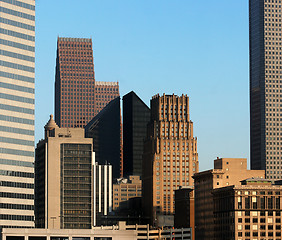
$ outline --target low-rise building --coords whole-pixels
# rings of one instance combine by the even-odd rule
[[[214,230],[214,239],[217,240],[233,239],[238,240],[281,239],[281,218],[282,206],[281,202],[282,194],[282,185],[273,185],[270,180],[257,178],[251,178],[241,181],[241,185],[227,186],[213,190],[214,204],[214,221],[215,225]]]
[[[91,229],[20,229],[6,228],[2,229],[2,240],[15,240],[13,239],[22,240],[88,240],[139,240],[144,239],[157,240],[161,239],[166,240],[176,239],[174,240],[191,240],[191,229],[189,228],[176,229],[172,228],[162,229],[152,229],[147,225],[126,225],[125,222],[120,222],[115,226],[108,226],[94,227]]]
[[[195,235],[196,239],[207,240],[213,239],[214,235],[214,203],[213,199],[212,190],[218,188],[226,186],[240,184],[241,180],[253,177],[264,178],[265,176],[265,170],[247,170],[247,159],[243,158],[217,158],[214,162],[214,169],[197,173],[193,176],[194,180],[195,198]]]
[[[117,179],[117,183],[113,185],[113,210],[123,209],[129,207],[130,199],[138,197],[139,198],[141,198],[142,192],[142,181],[140,180],[140,176],[129,176],[129,179],[123,178]]]

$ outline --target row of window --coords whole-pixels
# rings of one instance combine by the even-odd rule
[[[34,42],[35,41],[35,37],[30,35],[25,34],[13,31],[6,29],[0,28],[0,33],[11,36],[22,39]]]
[[[28,210],[34,210],[34,205],[30,205],[18,204],[4,203],[0,203],[0,208],[5,209],[13,209]]]
[[[67,76],[82,77],[94,77],[94,74],[78,73],[80,74],[76,73],[72,73],[74,72],[68,73],[70,72],[66,73],[61,72],[60,75],[63,76]]]
[[[6,83],[4,82],[0,82],[0,88],[3,88],[10,89],[23,92],[30,93],[34,94],[35,91],[34,88],[31,88],[17,85],[13,84]]]
[[[76,49],[68,49],[65,51],[60,51],[59,53],[59,57],[62,58],[63,56],[66,57],[70,56],[71,57],[77,57],[75,58],[82,57],[91,57],[92,55],[92,51],[85,51],[85,49],[83,49],[79,51],[73,51]]]
[[[85,68],[83,64],[83,66],[77,65],[72,65],[74,66],[70,65],[64,65],[61,70],[64,71],[74,70],[75,71],[79,69],[80,70],[92,70],[93,68],[93,66],[85,66]],[[64,68],[66,69],[63,69]]]
[[[71,64],[72,61],[74,64],[78,64],[76,63],[74,62],[78,62],[87,63],[93,65],[91,64],[92,62],[92,58],[86,58],[88,59],[84,58],[60,58],[60,63],[64,65],[67,64]]]
[[[0,197],[3,198],[11,198],[26,199],[32,199],[30,200],[34,199],[34,195],[32,194],[15,193],[5,192],[0,192]]]
[[[0,60],[0,66],[2,66],[15,69],[25,71],[34,73],[35,71],[34,67],[24,66],[26,65],[17,64],[13,63]]]
[[[15,182],[4,181],[0,181],[0,186],[8,187],[21,188],[28,188],[32,189],[34,188],[34,184],[29,183]]]
[[[92,45],[90,44],[75,44],[65,43],[61,43],[60,42],[59,47],[75,47],[88,48],[92,49]]]
[[[0,219],[3,220],[9,220],[24,221],[34,221],[34,216],[18,215],[14,215],[0,214]]]
[[[25,108],[13,106],[10,105],[0,104],[0,109],[11,111],[23,113],[34,115],[34,110],[32,109]]]
[[[35,62],[35,58],[30,56],[25,55],[12,52],[3,50],[0,50],[0,55],[7,56],[9,57],[18,59],[32,62]]]
[[[5,148],[0,148],[0,153],[15,155],[24,156],[30,157],[34,157],[34,152],[32,151],[26,151],[13,149]]]
[[[4,18],[0,18],[0,22],[6,24],[17,27],[25,29],[32,31],[35,31],[35,26],[30,25],[19,22]]]
[[[14,117],[12,116],[0,115],[0,120],[4,121],[13,122],[21,123],[23,124],[34,125],[34,120],[27,119]]]
[[[35,101],[34,98],[28,98],[19,96],[13,95],[2,93],[0,93],[0,98],[4,99],[8,99],[9,100],[21,102],[25,103],[34,104]]]
[[[22,81],[27,82],[34,83],[35,79],[34,81],[34,78],[24,76],[16,74],[5,72],[0,71],[0,76],[3,77],[13,79]]]
[[[12,15],[23,18],[30,20],[35,21],[35,16],[33,15],[28,14],[21,12],[6,8],[2,7],[0,7],[0,12],[1,12]]]
[[[21,177],[28,178],[34,178],[34,173],[26,172],[11,171],[7,170],[0,170],[0,175],[7,176]]]
[[[33,162],[28,162],[20,161],[5,159],[0,159],[0,164],[6,165],[19,166],[24,167],[28,167],[33,168],[34,166]]]
[[[32,52],[35,52],[35,47],[19,43],[15,42],[2,39],[0,39],[0,44],[16,48]]]
[[[17,6],[31,10],[35,10],[35,6],[33,5],[28,4],[20,1],[14,0],[0,0],[3,2],[11,4]]]

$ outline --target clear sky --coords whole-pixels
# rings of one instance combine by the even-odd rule
[[[217,157],[240,157],[249,158],[249,54],[248,25],[248,0],[242,0],[65,0],[36,0],[36,91],[35,138],[36,144],[43,136],[43,128],[49,118],[50,113],[54,113],[54,90],[56,47],[57,37],[79,37],[92,38],[94,55],[94,66],[96,81],[119,81],[121,97],[132,90],[149,106],[151,97],[156,94],[187,94],[190,98],[190,113],[191,119],[194,123],[194,134],[198,139],[198,147],[200,170],[205,170],[213,167],[213,160]]]

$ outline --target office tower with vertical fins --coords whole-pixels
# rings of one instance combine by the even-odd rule
[[[35,71],[35,0],[0,0],[0,99],[0,181],[1,185],[0,198],[0,227],[34,227],[34,120],[34,93]]]
[[[56,75],[55,78],[55,120],[59,127],[83,127],[95,116],[95,82],[94,69],[92,45],[92,39],[82,38],[69,38],[59,37],[57,43]]]
[[[281,113],[282,109],[282,71],[281,28],[281,12],[282,4],[280,0],[249,0],[249,19],[250,63],[250,128],[251,162],[251,169],[257,169],[266,170],[266,178],[271,179],[281,179],[282,175],[282,117]]]
[[[155,95],[151,100],[151,117],[147,129],[147,135],[144,144],[142,180],[142,190],[143,206],[145,217],[149,218],[151,223],[155,226],[164,226],[170,223],[173,227],[174,201],[174,190],[181,186],[193,186],[194,182],[192,176],[199,170],[197,147],[197,139],[193,135],[193,123],[190,119],[189,108],[189,99],[187,95],[178,96],[174,95],[164,95],[163,96]]]

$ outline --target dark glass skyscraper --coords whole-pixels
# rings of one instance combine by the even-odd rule
[[[147,129],[147,125],[150,120],[150,110],[148,106],[137,96],[135,92],[132,91],[124,96],[123,97],[123,148],[124,176],[135,175],[141,176],[142,172],[142,159],[144,140],[146,136]]]
[[[120,110],[120,96],[110,102],[106,107],[99,112],[85,127],[86,138],[93,138],[93,150],[95,153],[95,161],[100,165],[111,164],[113,169],[113,178],[119,178],[121,175],[122,164],[121,157],[121,134],[120,129],[121,125]]]
[[[249,30],[250,42],[250,123],[251,169],[259,169],[266,170],[266,178],[275,179],[280,179],[282,176],[282,113],[282,78],[281,23],[281,10],[282,6],[281,1],[275,0],[249,0],[249,20],[250,26]]]

